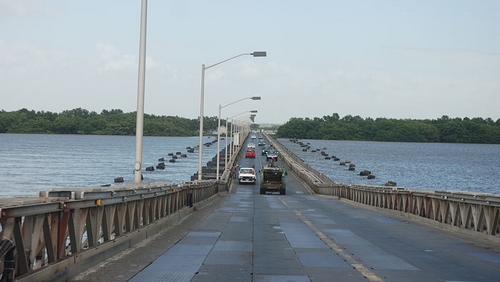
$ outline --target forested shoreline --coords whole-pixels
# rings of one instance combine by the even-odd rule
[[[374,119],[348,115],[341,118],[335,112],[333,115],[320,118],[293,118],[277,129],[276,136],[282,138],[337,140],[379,141],[400,142],[432,142],[455,143],[469,143],[500,144],[500,119],[494,121],[490,118],[450,118],[445,115],[440,118],[431,120],[399,119],[378,118]]]
[[[330,116],[324,116],[320,118],[293,118],[277,128],[276,137],[283,138],[338,140],[379,141],[400,142],[431,142],[500,144],[500,119],[494,121],[490,118],[450,118],[446,116],[437,119],[429,120],[376,118],[376,119],[348,115],[341,118],[335,113]],[[120,109],[104,110],[99,113],[78,108],[57,113],[22,109],[10,112],[0,111],[0,133],[55,134],[119,135],[135,135],[136,119],[136,112],[125,113]],[[191,119],[175,116],[161,116],[144,114],[144,136],[197,136],[199,129],[199,119]],[[209,134],[217,131],[218,123],[217,117],[204,117],[204,131]],[[258,129],[259,125],[253,124],[252,129]]]
[[[23,109],[11,112],[0,111],[0,133],[54,134],[76,134],[99,135],[135,135],[136,131],[136,112],[125,113],[120,109],[104,110],[99,114],[93,111],[77,108],[78,109],[68,110],[58,113]],[[199,130],[199,119],[190,119],[174,116],[160,116],[144,114],[144,136],[194,136],[198,134]],[[204,127],[205,131],[217,129],[217,117],[205,117],[204,122]]]

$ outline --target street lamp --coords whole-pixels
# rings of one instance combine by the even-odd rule
[[[198,173],[198,180],[202,180],[202,163],[203,143],[202,138],[203,140],[203,131],[204,109],[204,86],[205,70],[223,63],[241,56],[247,55],[251,55],[254,57],[266,57],[267,55],[266,51],[258,51],[251,53],[243,53],[227,59],[211,65],[207,66],[204,64],[202,64],[201,85],[200,111],[199,146],[199,150]]]
[[[235,121],[234,126],[235,136],[239,137],[232,140],[234,140],[232,145],[233,153],[234,154],[236,150],[236,148],[239,148],[242,143],[242,141],[248,134],[249,128],[248,123],[249,125],[248,118],[252,119],[256,116],[254,114],[253,116],[249,116],[242,118],[239,119]]]
[[[142,0],[141,8],[140,45],[139,67],[138,82],[137,107],[136,132],[136,149],[135,153],[134,176],[134,181],[137,183],[141,182],[142,178],[142,173],[141,169],[142,163],[143,132],[144,112],[145,73],[146,55],[146,36],[147,14],[147,0]]]
[[[231,119],[231,140],[233,143],[230,148],[230,154],[229,159],[233,158],[232,157],[232,153],[234,153],[234,139],[235,121],[242,120],[248,118],[254,118],[255,116],[255,114],[250,115],[252,116],[241,117],[236,120],[233,119],[236,117],[242,115],[246,113],[256,113],[259,111],[255,110],[250,110],[252,111],[246,111],[233,116],[225,119],[227,124],[227,120]],[[227,147],[227,139],[226,141],[226,149]],[[227,159],[227,151],[226,153],[226,161]]]
[[[226,118],[226,126],[228,120],[231,119],[231,134],[232,136],[233,134],[233,127],[234,121],[233,123],[233,118],[246,113],[257,113],[257,110],[251,110],[253,111],[248,111],[241,113],[240,113],[229,118]],[[233,147],[232,145],[229,149],[229,159],[231,159],[231,154]],[[225,153],[226,153],[224,157],[225,158],[224,160],[227,166],[227,148]],[[233,143],[234,139],[231,135],[231,143],[232,141]],[[227,137],[226,139],[226,149],[227,147]],[[224,169],[228,168],[225,165]],[[242,119],[246,118],[248,117],[244,117]],[[255,115],[251,115],[254,116],[255,118]]]
[[[250,97],[242,98],[240,99],[222,106],[220,104],[219,107],[218,117],[217,138],[217,158],[216,167],[217,165],[216,172],[216,180],[219,180],[219,176],[220,168],[219,169],[220,163],[220,125],[221,113],[221,109],[225,107],[236,103],[247,99],[256,100],[261,100],[261,96],[252,96],[254,97]],[[227,119],[226,121],[226,136],[225,138],[227,143]],[[227,159],[227,155],[226,154],[224,170],[225,169],[227,168],[226,163]],[[227,150],[227,146],[226,144],[226,148],[225,152]]]

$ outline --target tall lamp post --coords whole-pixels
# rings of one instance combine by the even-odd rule
[[[255,110],[250,110],[252,111],[247,111],[234,116],[229,118],[226,118],[226,129],[227,127],[227,122],[230,118],[232,120],[231,123],[231,136],[233,133],[233,118],[242,114],[250,112],[251,113],[256,113],[259,111]],[[227,152],[227,148],[228,146],[227,141],[227,137],[226,135],[225,144],[225,149],[226,147],[225,154],[225,160],[227,160],[228,159]],[[234,146],[231,146],[229,152],[230,154],[229,159],[232,159],[231,158],[231,148]],[[227,161],[225,164],[225,169],[227,169]],[[232,137],[231,140],[233,140]],[[255,116],[254,114],[253,116]]]
[[[247,55],[251,55],[254,57],[266,57],[267,55],[266,51],[256,51],[251,53],[243,53],[227,59],[211,65],[207,66],[204,64],[202,64],[201,85],[200,111],[200,115],[199,142],[199,150],[198,173],[198,180],[202,180],[202,164],[203,142],[203,130],[204,108],[204,86],[205,70],[223,63],[241,56]]]
[[[220,125],[221,113],[221,109],[225,107],[236,103],[247,99],[256,100],[261,100],[261,96],[252,96],[254,97],[250,97],[242,98],[233,102],[229,103],[225,105],[219,105],[218,119],[217,136],[217,158],[216,167],[217,165],[216,172],[216,180],[219,180],[219,176],[220,170],[219,165],[220,167]],[[227,158],[226,157],[225,160],[225,164],[227,160]],[[227,133],[225,139],[227,140]],[[226,164],[224,168],[226,169]],[[226,149],[227,151],[227,147],[226,145]]]
[[[139,70],[138,79],[137,109],[136,130],[136,149],[135,153],[134,176],[134,181],[137,183],[141,182],[142,178],[142,168],[141,170],[142,162],[143,132],[144,110],[145,75],[146,53],[146,36],[147,14],[147,0],[142,0],[141,9],[141,19],[140,42]]]
[[[229,159],[231,159],[234,152],[234,145],[235,147],[234,141],[235,143],[234,134],[235,136],[234,132],[236,129],[236,123],[245,119],[249,118],[253,121],[256,115],[254,114],[253,114],[249,116],[241,117],[235,120],[234,117],[236,117],[246,113],[257,113],[257,110],[251,110],[253,111],[249,111],[243,112],[232,117],[227,119],[227,120],[231,119],[231,126],[232,144],[230,148],[230,154]],[[241,139],[238,139],[238,143],[239,141]],[[239,133],[238,131],[238,135],[239,137]]]

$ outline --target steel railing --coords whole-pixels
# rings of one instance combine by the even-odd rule
[[[428,191],[412,190],[400,187],[373,186],[367,185],[352,185],[334,182],[305,163],[277,140],[265,135],[266,139],[277,149],[283,162],[317,194],[334,196],[378,208],[396,211],[400,213],[426,219],[441,224],[453,227],[465,232],[470,231],[477,234],[484,234],[500,240],[500,196],[492,194],[479,194],[454,191]]]

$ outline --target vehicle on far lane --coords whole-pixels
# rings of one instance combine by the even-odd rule
[[[269,160],[278,161],[278,152],[271,149],[272,150],[267,151],[266,156],[266,160],[269,161]]]
[[[268,151],[272,149],[272,147],[268,145],[264,145],[261,150],[261,155],[264,156],[266,155]]]

